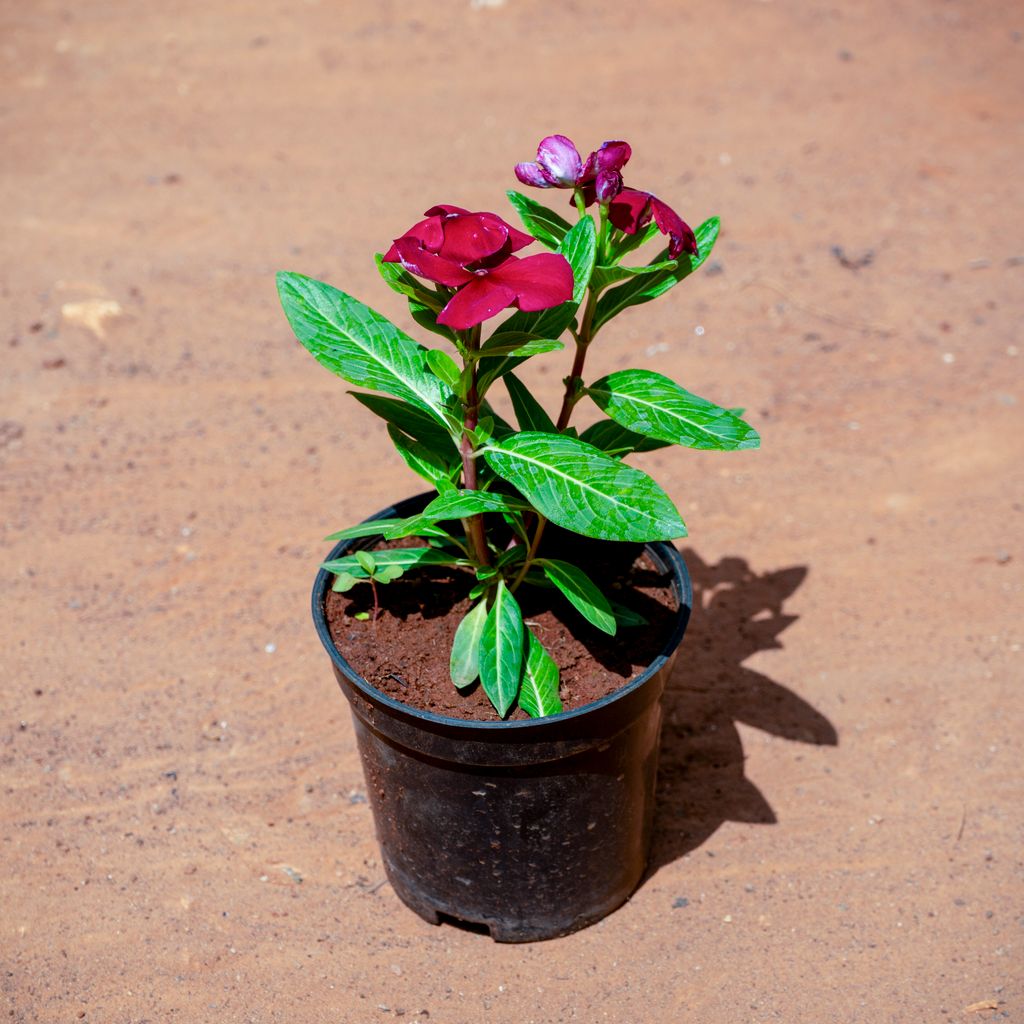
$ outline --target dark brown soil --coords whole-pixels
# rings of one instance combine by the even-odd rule
[[[381,612],[376,622],[358,619],[354,616],[374,610],[371,588],[362,584],[345,594],[329,593],[326,604],[327,619],[336,647],[358,672],[382,692],[414,707],[448,717],[498,721],[498,716],[479,683],[461,693],[452,683],[448,667],[454,632],[471,605],[468,594],[475,578],[467,572],[413,572],[386,586],[379,586]],[[564,711],[580,707],[614,692],[642,671],[662,650],[672,630],[677,605],[669,584],[644,554],[608,546],[606,562],[586,561],[588,573],[612,599],[647,618],[647,625],[620,627],[616,636],[610,636],[589,625],[557,592],[524,587],[516,595],[528,624],[559,666]],[[515,707],[507,718],[526,718],[525,712]]]

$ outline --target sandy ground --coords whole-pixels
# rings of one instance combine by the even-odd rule
[[[1024,224],[1019,203],[1024,25],[1018,5],[944,0],[850,5],[736,0],[696,3],[385,2],[53,3],[2,4],[0,481],[3,624],[0,742],[0,982],[6,1019],[21,1022],[545,1022],[890,1022],[1021,1020],[1024,1013],[1021,577]],[[630,182],[658,191],[693,222],[718,212],[725,225],[714,268],[607,329],[591,356],[594,375],[632,364],[659,370],[725,405],[744,405],[765,439],[760,453],[657,452],[645,463],[683,508],[703,603],[670,686],[654,869],[630,903],[594,929],[545,944],[514,948],[412,916],[383,881],[348,714],[309,622],[307,596],[324,535],[418,488],[374,420],[295,344],[275,299],[272,272],[291,268],[335,282],[408,325],[400,300],[378,280],[370,257],[435,201],[500,210],[513,165],[553,130],[587,145],[622,136],[634,145]],[[530,379],[553,402],[563,368],[551,360]]]

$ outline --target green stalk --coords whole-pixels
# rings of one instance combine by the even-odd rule
[[[576,338],[576,348],[571,372],[565,381],[565,390],[561,409],[556,424],[558,430],[563,431],[567,427],[583,381],[582,375],[587,349],[591,340],[591,329],[597,301],[597,293],[588,287],[588,293],[580,328]]]

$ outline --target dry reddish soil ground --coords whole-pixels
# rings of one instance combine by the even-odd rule
[[[425,4],[296,2],[14,4],[2,8],[2,398],[0,436],[3,576],[0,991],[12,1022],[551,1022],[913,1022],[1023,1019],[1021,672],[1023,222],[1019,202],[1024,19],[1017,4],[748,2],[543,4],[533,0]],[[384,882],[348,714],[310,624],[306,598],[325,534],[418,488],[378,424],[295,344],[275,300],[272,272],[289,267],[339,284],[409,325],[400,301],[378,281],[370,257],[435,201],[500,208],[512,169],[551,130],[590,144],[622,136],[635,146],[630,181],[657,190],[693,221],[718,212],[726,225],[713,264],[662,301],[624,314],[593,350],[593,374],[635,364],[660,370],[726,405],[744,405],[765,439],[760,453],[657,452],[643,461],[683,508],[700,605],[669,688],[654,866],[633,900],[599,926],[553,942],[519,948],[413,916]],[[564,370],[551,356],[530,378],[550,402]]]

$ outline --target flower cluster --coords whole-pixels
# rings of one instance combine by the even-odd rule
[[[566,302],[573,296],[573,276],[565,257],[554,252],[520,258],[514,254],[534,241],[534,237],[514,228],[494,213],[470,211],[441,203],[426,211],[422,220],[396,239],[382,260],[400,264],[410,273],[435,283],[444,301],[436,323],[454,330],[470,330],[511,305],[525,312],[541,311]],[[516,164],[515,173],[520,182],[538,188],[571,189],[581,210],[597,203],[610,225],[627,235],[637,235],[653,221],[668,240],[668,257],[674,261],[684,253],[699,256],[695,234],[676,212],[651,192],[625,187],[622,172],[633,152],[625,141],[606,141],[584,160],[572,141],[563,135],[550,135],[539,143],[536,161]]]
[[[694,232],[668,205],[649,192],[625,187],[621,171],[631,157],[631,147],[623,141],[607,141],[584,160],[571,140],[561,135],[552,135],[542,140],[538,147],[536,162],[516,164],[515,171],[517,178],[524,184],[541,188],[562,188],[580,190],[586,207],[596,202],[607,207],[608,217],[612,225],[627,234],[635,234],[645,228],[653,219],[658,228],[669,240],[669,259],[676,259],[684,252],[697,257],[698,251]]]

